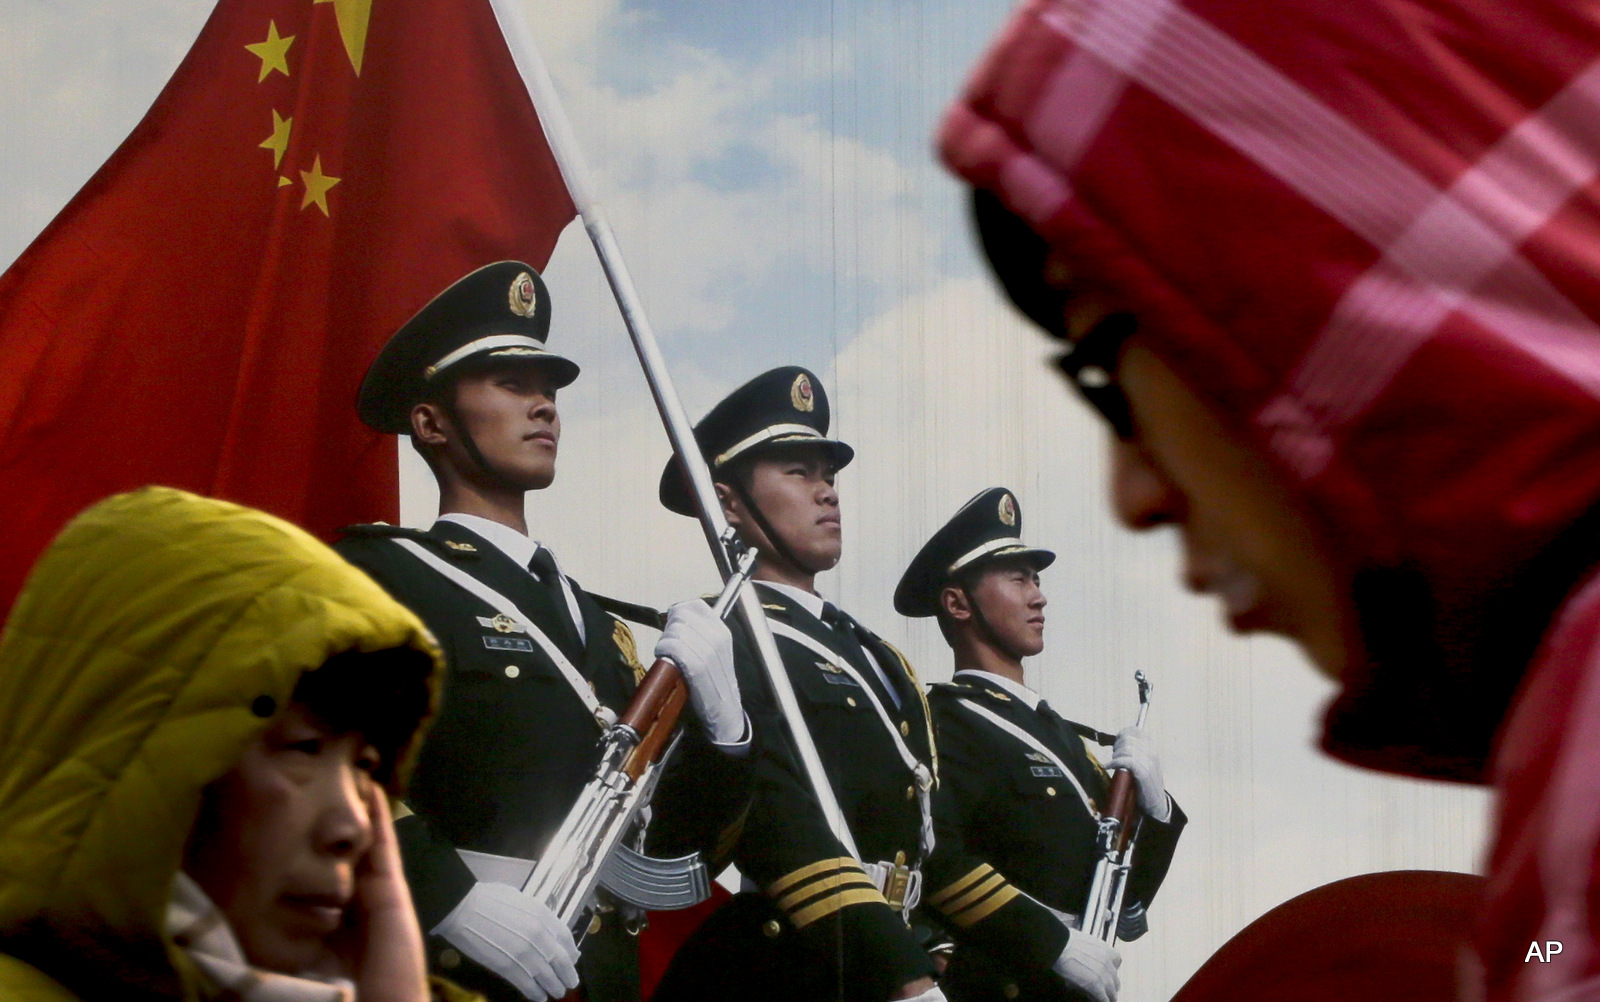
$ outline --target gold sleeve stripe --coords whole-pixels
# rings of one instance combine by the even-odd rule
[[[777,900],[778,907],[786,912],[792,911],[798,903],[813,897],[819,893],[846,885],[862,885],[875,888],[875,884],[862,872],[845,871],[805,883],[798,889]]]
[[[862,873],[853,857],[839,857],[816,861],[781,877],[768,886],[767,893],[775,898],[794,885],[815,876],[847,867],[851,867]]]
[[[791,923],[798,929],[849,906],[861,904],[877,903],[888,907],[887,902],[879,891],[874,886],[865,888],[852,888],[825,897],[791,915]]]
[[[987,899],[959,914],[950,915],[951,920],[960,927],[967,928],[986,918],[994,912],[1018,896],[1020,892],[1014,886],[1007,884]]]
[[[986,875],[993,872],[992,866],[984,862],[964,876],[928,898],[928,903],[933,906],[939,906],[945,901],[966,889]]]
[[[943,905],[938,906],[940,910],[952,915],[970,906],[991,893],[997,888],[1007,883],[1002,874],[994,873],[987,878],[974,889],[953,900],[949,901]]]

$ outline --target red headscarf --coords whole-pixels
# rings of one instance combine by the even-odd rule
[[[1327,748],[1352,761],[1400,772],[1479,779],[1489,740],[1538,637],[1566,591],[1600,554],[1586,516],[1600,499],[1600,113],[1600,7],[1550,0],[1509,5],[1498,0],[1275,0],[1271,3],[1153,0],[1030,0],[1003,32],[942,127],[941,152],[951,168],[1020,217],[1084,278],[1136,307],[1143,341],[1298,483],[1343,553],[1354,555],[1373,664],[1352,668],[1328,719]],[[1404,604],[1406,625],[1383,618]]]

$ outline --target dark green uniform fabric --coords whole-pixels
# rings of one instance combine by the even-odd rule
[[[983,912],[993,894],[973,896],[995,874],[1026,897],[1077,916],[1083,910],[1093,877],[1096,820],[1059,769],[1026,744],[961,705],[963,699],[973,700],[1035,737],[1067,765],[1098,811],[1108,794],[1108,778],[1073,725],[1052,714],[1029,709],[999,685],[980,676],[962,675],[951,683],[932,686],[928,695],[941,752],[940,832],[964,857],[952,881],[930,880],[922,903],[955,937],[958,945],[942,983],[951,1002],[987,1002],[1013,999],[1074,1000],[1085,997],[1068,988],[1049,968],[1067,939],[1060,934],[1053,953],[1024,949],[1008,941],[1006,909]],[[1168,822],[1142,821],[1124,904],[1150,903],[1166,874],[1186,818],[1175,802]]]
[[[763,891],[741,895],[714,916],[682,952],[656,997],[659,1002],[696,998],[886,999],[901,986],[932,971],[931,962],[899,913],[860,878],[858,869],[824,822],[748,642],[740,642],[741,686],[762,741],[757,767],[757,794],[737,844],[736,860],[742,873]],[[847,674],[832,668],[808,647],[778,633],[775,638],[825,770],[865,861],[919,861],[921,818],[913,778],[860,686]],[[831,649],[873,687],[915,757],[941,775],[943,759],[933,756],[927,703],[913,670],[897,650],[844,615],[831,627],[774,588],[761,587],[762,602],[772,622],[787,624]],[[1067,931],[1049,911],[986,871],[961,891],[965,912],[983,917],[972,925],[972,936],[1006,947],[1027,963],[1047,969],[1063,948]],[[960,825],[948,823],[942,795],[936,788],[934,802],[937,839],[933,854],[922,862],[924,888],[955,885],[984,864],[964,847]],[[866,649],[895,685],[898,710],[860,650]]]
[[[415,814],[396,823],[406,869],[424,931],[433,928],[456,906],[475,881],[456,848],[537,859],[598,764],[600,728],[553,663],[524,633],[499,631],[481,621],[495,618],[495,610],[397,545],[395,537],[412,538],[509,599],[562,650],[591,686],[600,702],[620,714],[636,687],[639,669],[630,631],[572,582],[584,622],[586,641],[581,647],[559,592],[540,582],[491,543],[461,525],[441,520],[426,532],[381,525],[352,527],[335,548],[421,617],[438,640],[450,663],[440,716],[423,749],[406,803]],[[583,941],[579,971],[590,1002],[638,999],[637,943],[611,920]],[[452,949],[442,938],[428,937],[430,967],[501,1002],[520,1002],[521,993]],[[719,815],[695,791],[668,778],[657,791],[656,814]],[[740,761],[710,752],[693,772],[719,789],[745,790]],[[701,737],[692,746],[710,749]]]
[[[751,641],[736,627],[736,653],[742,691],[757,734],[754,799],[740,829],[726,833],[740,872],[763,891],[740,894],[711,917],[679,952],[655,995],[656,1002],[711,999],[843,999],[882,1002],[902,985],[933,972],[933,966],[896,909],[891,909],[828,827],[807,782]],[[857,845],[867,861],[918,860],[921,824],[913,777],[859,685],[802,644],[778,635],[776,642],[824,768]],[[878,693],[914,756],[933,769],[930,727],[921,688],[902,657],[884,642],[857,626],[856,636],[894,682],[901,709],[879,688]],[[831,648],[873,687],[882,683],[846,638],[775,588],[756,586],[770,620],[789,625]]]

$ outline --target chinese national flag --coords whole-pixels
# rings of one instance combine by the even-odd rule
[[[126,142],[0,280],[0,611],[3,617],[34,558],[70,516],[106,494],[150,483],[167,484],[264,508],[323,535],[348,522],[396,517],[398,506],[396,439],[368,431],[356,418],[353,401],[364,370],[388,336],[435,293],[476,266],[511,257],[543,267],[574,209],[487,0],[221,0],[174,77]]]

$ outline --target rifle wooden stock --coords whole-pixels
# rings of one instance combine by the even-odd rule
[[[669,659],[661,658],[653,664],[618,722],[631,728],[640,735],[640,742],[629,755],[623,767],[630,779],[638,781],[647,766],[659,757],[671,736],[688,697],[688,687],[678,666]]]
[[[1125,848],[1136,826],[1137,784],[1131,772],[1125,769],[1112,772],[1107,808],[1105,812],[1106,816],[1115,817],[1120,823],[1120,830],[1117,848],[1119,852]]]

